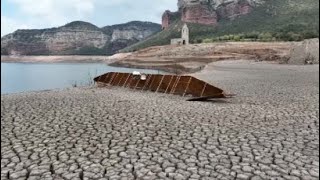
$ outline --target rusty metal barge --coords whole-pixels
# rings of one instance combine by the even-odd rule
[[[166,75],[152,74],[142,74],[138,72],[130,73],[110,72],[94,78],[95,83],[105,85],[115,86],[145,91],[154,91],[152,92],[171,94],[191,97],[189,101],[206,100],[216,98],[225,98],[230,97],[230,95],[226,95],[223,90],[191,76]]]

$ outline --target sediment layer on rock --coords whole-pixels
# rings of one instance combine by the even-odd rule
[[[4,55],[108,55],[113,54],[119,50],[135,43],[161,30],[161,26],[158,24],[147,22],[143,22],[135,21],[123,24],[108,26],[101,28],[89,23],[80,21],[76,21],[57,28],[33,30],[18,30],[1,38],[1,54]]]
[[[248,14],[253,10],[253,8],[263,3],[265,0],[178,0],[178,12],[180,15],[183,22],[195,23],[207,25],[217,25],[220,20],[225,19],[232,20],[240,16]],[[164,29],[168,28],[172,20],[168,14],[168,9],[163,15],[162,27]]]

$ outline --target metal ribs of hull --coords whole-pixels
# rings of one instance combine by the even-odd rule
[[[194,100],[204,100],[214,98],[224,98],[226,97],[223,90],[213,86],[205,82],[191,76],[164,75],[152,74],[146,74],[146,79],[141,81],[140,77],[129,73],[111,72],[94,78],[94,81],[97,83],[108,84],[106,85],[116,86],[128,88],[139,90],[147,90],[155,92],[185,96],[190,96],[194,97]]]

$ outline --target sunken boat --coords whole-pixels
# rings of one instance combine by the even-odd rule
[[[110,72],[94,78],[95,83],[99,85],[104,85],[115,86],[132,89],[146,91],[151,91],[159,93],[163,93],[191,97],[189,101],[205,100],[217,98],[225,98],[229,97],[223,90],[203,81],[191,76],[168,75],[152,74],[142,74],[139,72],[128,73],[114,72]]]

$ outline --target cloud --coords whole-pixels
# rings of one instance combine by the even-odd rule
[[[31,28],[26,25],[20,22],[15,21],[15,20],[2,15],[1,16],[1,37],[18,29],[24,29]]]
[[[5,7],[2,13],[6,17],[5,22],[1,23],[2,27],[9,26],[12,28],[1,28],[1,35],[13,32],[17,28],[23,27],[40,29],[45,28],[61,26],[72,21],[79,20],[90,22],[101,27],[106,25],[119,24],[134,20],[149,21],[160,23],[161,19],[161,14],[167,9],[175,10],[177,5],[176,6],[177,0],[1,0],[8,4],[15,10],[14,15],[7,12]],[[23,24],[19,23],[23,21]]]
[[[8,0],[16,6],[18,11],[22,14],[28,17],[28,19],[32,22],[36,21],[44,23],[44,24],[53,26],[62,25],[68,21],[75,19],[82,19],[91,15],[94,11],[94,0],[37,0]]]
[[[99,8],[102,8],[107,9],[112,11],[114,9],[119,11],[122,13],[110,13],[110,15],[113,15],[114,19],[109,22],[116,23],[118,23],[114,21],[117,21],[121,23],[128,21],[136,20],[156,22],[159,23],[161,22],[161,17],[163,12],[168,9],[173,11],[177,9],[177,0],[122,0],[99,0],[100,4]]]

